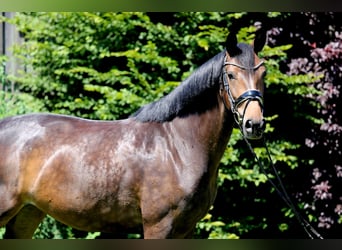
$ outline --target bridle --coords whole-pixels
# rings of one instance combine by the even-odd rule
[[[244,117],[247,107],[251,100],[252,101],[258,101],[258,102],[263,112],[263,97],[260,91],[259,91],[255,89],[250,89],[241,94],[238,98],[234,99],[231,92],[229,84],[229,79],[227,71],[225,68],[226,65],[231,65],[239,68],[243,70],[254,71],[258,69],[259,67],[263,65],[264,61],[262,61],[255,66],[250,68],[236,63],[227,61],[227,57],[226,56],[224,61],[223,68],[223,87],[227,94],[230,105],[230,108],[233,114],[235,120],[239,127],[241,127],[243,122]],[[247,104],[246,104],[242,114],[241,115],[238,111],[238,107],[244,103],[247,101]],[[226,108],[229,109],[227,104],[225,98],[222,97]]]
[[[263,97],[260,91],[254,89],[250,89],[241,94],[238,98],[234,99],[230,90],[228,73],[224,66],[231,65],[239,68],[243,70],[255,71],[261,66],[263,65],[264,61],[262,61],[253,67],[246,67],[242,65],[232,62],[227,61],[225,56],[223,67],[223,87],[227,94],[230,105],[230,108],[233,114],[234,118],[245,141],[251,152],[258,164],[261,170],[267,178],[270,183],[279,195],[290,208],[299,222],[303,227],[305,231],[311,239],[317,238],[322,239],[324,238],[310,225],[297,210],[296,207],[290,198],[282,182],[274,165],[269,151],[266,143],[265,136],[263,139],[263,143],[266,150],[269,162],[272,168],[272,171],[275,177],[278,182],[278,186],[274,181],[268,177],[270,173],[267,172],[264,166],[261,162],[247,138],[244,135],[242,129],[242,125],[248,104],[252,101],[258,101],[263,113]],[[238,107],[245,102],[247,102],[241,115],[238,111]],[[221,94],[225,107],[229,110],[229,108],[223,95]]]

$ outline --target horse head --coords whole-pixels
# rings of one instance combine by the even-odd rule
[[[266,70],[262,60],[258,57],[258,53],[263,47],[266,41],[266,32],[263,30],[259,30],[256,34],[253,46],[243,43],[237,43],[236,33],[232,32],[228,35],[226,42],[226,53],[223,68],[223,84],[221,94],[226,107],[232,111],[236,122],[246,138],[249,139],[258,139],[262,137],[265,127],[265,120],[263,116],[263,95],[264,85],[263,80]]]

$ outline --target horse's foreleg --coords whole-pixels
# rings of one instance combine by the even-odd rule
[[[150,226],[144,226],[144,239],[168,239],[166,238],[175,239],[189,239],[193,238],[194,228],[189,230],[185,233],[181,232],[177,232],[177,229],[173,228],[172,229],[170,225],[166,227],[164,226],[166,225],[157,224],[156,225]]]
[[[161,239],[172,238],[172,226],[173,218],[169,214],[159,220],[152,223],[145,220],[143,223],[143,227],[144,239]]]
[[[145,222],[143,226],[144,234],[144,239],[162,239],[173,238],[175,239],[192,238],[194,233],[195,225],[189,225],[185,224],[185,220],[175,220],[175,219],[172,215],[172,213],[169,213],[169,214],[156,223],[150,224],[149,224]],[[179,221],[178,223],[175,221]]]
[[[9,238],[28,239],[32,238],[33,235],[36,229],[42,220],[45,216],[45,213],[38,209],[32,205],[27,205],[24,207],[7,223],[4,238]]]

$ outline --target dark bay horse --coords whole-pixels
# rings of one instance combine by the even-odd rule
[[[69,226],[86,231],[97,231],[113,233],[141,229],[145,238],[187,238],[191,237],[196,224],[207,212],[214,200],[217,190],[218,165],[227,145],[235,119],[247,138],[252,139],[261,138],[264,129],[263,106],[262,102],[264,65],[257,55],[265,43],[266,35],[257,35],[253,46],[237,42],[236,35],[232,33],[227,37],[226,49],[206,62],[169,94],[157,101],[144,106],[127,119],[114,121],[95,121],[66,116],[47,114],[33,114],[6,118],[0,121],[0,227],[6,226],[5,238],[31,238],[35,230],[46,214]]]

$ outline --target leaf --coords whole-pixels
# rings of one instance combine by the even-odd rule
[[[199,39],[197,42],[199,46],[203,48],[204,50],[208,51],[209,47],[209,44],[207,40],[205,39]]]
[[[221,221],[213,221],[215,222],[210,222],[212,226],[216,227],[220,227],[225,226],[225,225],[226,224]]]

